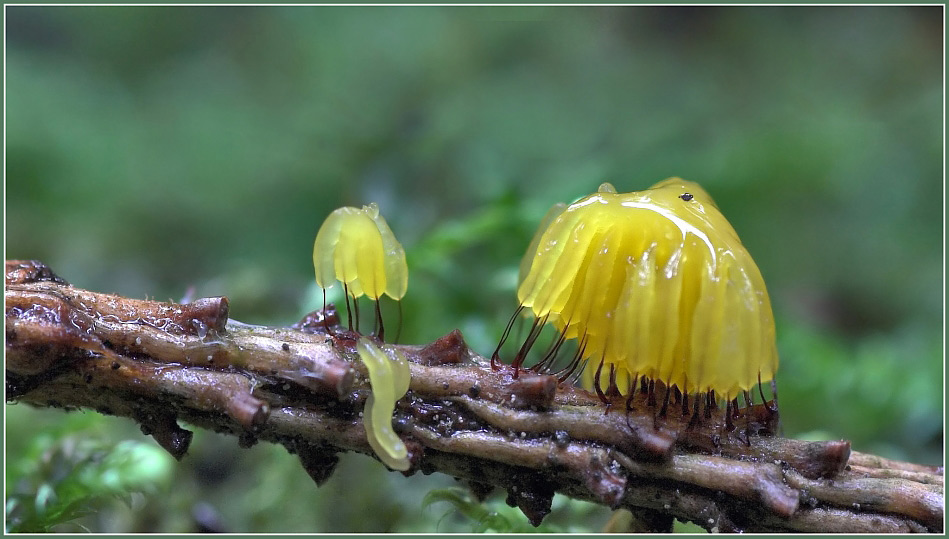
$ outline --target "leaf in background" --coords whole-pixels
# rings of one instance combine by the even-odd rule
[[[133,493],[154,494],[167,486],[172,472],[173,459],[161,449],[148,443],[124,441],[112,446],[99,442],[68,437],[58,440],[49,436],[37,437],[27,456],[37,455],[37,458],[21,458],[8,469],[8,498],[6,504],[6,532],[11,533],[53,532],[55,527],[94,512],[94,508],[110,499],[120,499],[131,506]]]
[[[430,491],[423,500],[423,509],[434,503],[442,501],[449,502],[464,516],[476,524],[472,530],[475,533],[483,533],[491,531],[498,533],[509,533],[527,530],[522,530],[505,516],[489,510],[487,504],[481,503],[474,499],[470,492],[462,488],[449,488]]]

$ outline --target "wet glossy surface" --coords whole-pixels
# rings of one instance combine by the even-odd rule
[[[380,460],[392,469],[406,471],[410,466],[407,448],[400,438],[393,432],[392,421],[395,404],[408,390],[410,381],[410,372],[407,360],[396,350],[390,349],[388,354],[366,337],[360,337],[357,343],[357,352],[368,370],[372,391],[366,401],[363,419],[369,444]]]
[[[594,366],[602,357],[606,366],[617,366],[620,389],[631,376],[642,375],[684,389],[688,394],[713,390],[721,397],[731,398],[759,383],[771,380],[778,365],[773,316],[766,288],[757,266],[709,195],[697,184],[672,177],[642,192],[616,193],[611,184],[604,184],[598,191],[559,211],[555,206],[545,219],[550,225],[542,225],[522,266],[522,279],[518,291],[519,301],[539,318],[545,318],[570,338],[586,339],[586,355]]]
[[[408,274],[404,251],[384,219],[379,213],[376,203],[361,208],[343,207],[332,212],[323,223],[314,242],[313,257],[317,284],[325,289],[332,286],[337,280],[345,284],[351,297],[357,298],[364,295],[376,300],[384,293],[395,299],[400,299],[406,292]]]

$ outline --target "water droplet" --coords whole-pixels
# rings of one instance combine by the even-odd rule
[[[197,336],[202,339],[206,337],[208,333],[208,326],[200,320],[194,319],[193,323],[196,329]]]

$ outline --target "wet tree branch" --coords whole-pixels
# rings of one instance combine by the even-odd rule
[[[632,520],[651,530],[669,529],[673,517],[716,531],[799,532],[941,532],[944,528],[944,470],[852,452],[848,441],[808,442],[775,437],[777,418],[766,403],[744,408],[730,431],[718,409],[698,425],[689,426],[689,414],[675,410],[660,418],[639,398],[628,415],[620,399],[608,410],[593,395],[558,383],[553,376],[491,369],[487,360],[469,350],[457,330],[426,346],[398,346],[411,362],[412,381],[409,392],[397,405],[394,427],[409,448],[412,468],[405,474],[442,472],[468,481],[478,496],[500,487],[536,526],[549,511],[554,492],[633,512]],[[101,413],[132,418],[179,460],[186,453],[192,436],[179,422],[235,435],[245,445],[261,440],[278,443],[299,456],[306,472],[319,484],[330,476],[341,451],[356,451],[372,455],[359,414],[369,390],[366,370],[354,353],[356,335],[337,327],[334,311],[315,312],[290,329],[252,326],[229,320],[227,298],[204,298],[185,305],[137,300],[74,289],[39,262],[6,261],[6,400],[35,406],[94,409]]]

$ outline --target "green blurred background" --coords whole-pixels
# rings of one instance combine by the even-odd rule
[[[699,182],[711,193],[759,264],[773,298],[782,364],[777,377],[786,436],[851,439],[855,449],[928,464],[943,463],[943,14],[938,7],[6,7],[6,258],[39,258],[76,286],[131,296],[178,300],[192,285],[199,296],[228,295],[235,320],[287,326],[320,303],[311,260],[312,241],[322,220],[336,207],[376,202],[407,250],[411,275],[401,342],[423,343],[459,327],[474,350],[489,354],[515,306],[514,290],[519,259],[543,213],[555,202],[569,202],[609,180],[621,191],[640,190],[673,174]],[[369,457],[347,453],[334,477],[318,490],[286,450],[266,444],[240,450],[235,439],[199,431],[184,462],[174,463],[128,420],[6,405],[7,522],[65,499],[69,479],[94,497],[80,505],[93,513],[52,528],[59,531],[186,532],[207,528],[239,532],[476,531],[479,518],[462,504],[421,504],[427,492],[457,485],[450,477],[391,474]],[[545,530],[594,531],[604,526],[608,510],[558,498]],[[119,482],[79,477],[105,454],[121,460]],[[488,505],[519,531],[526,522],[495,493]],[[136,491],[123,503],[115,493]]]

